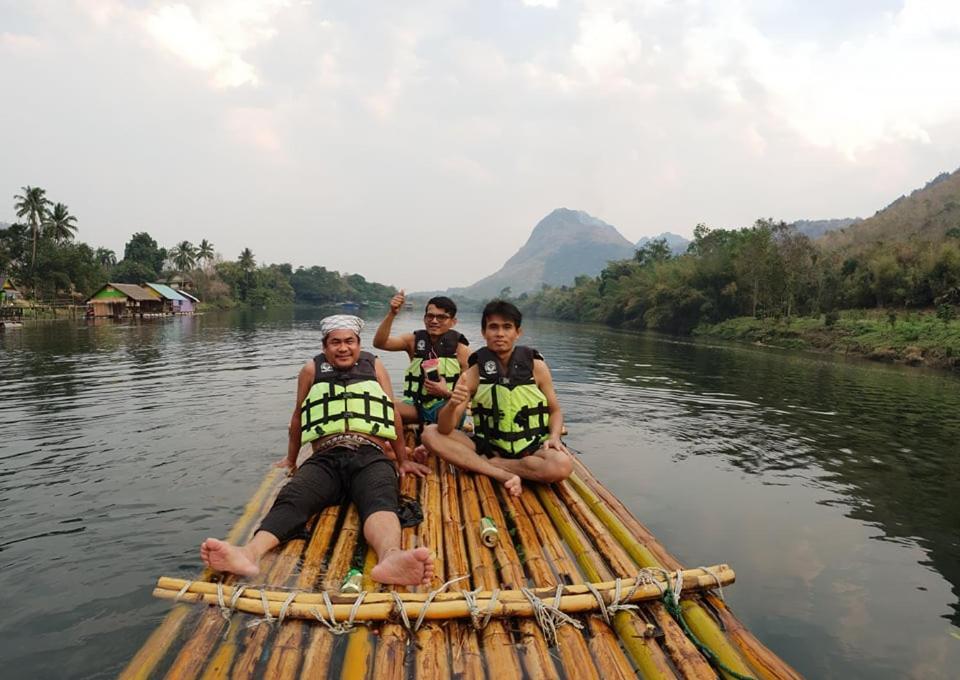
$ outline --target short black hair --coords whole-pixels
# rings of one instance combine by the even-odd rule
[[[485,330],[489,316],[499,316],[505,319],[512,321],[518,329],[521,327],[522,318],[522,314],[518,308],[510,302],[500,299],[496,299],[489,302],[483,309],[481,321],[481,329]]]
[[[445,296],[436,296],[428,300],[425,310],[431,305],[433,305],[446,312],[452,317],[456,317],[457,307],[453,300]]]

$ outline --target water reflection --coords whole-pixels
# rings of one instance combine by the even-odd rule
[[[736,611],[764,641],[810,677],[947,677],[960,659],[960,641],[953,637],[948,623],[960,624],[958,527],[960,381],[951,376],[824,357],[694,343],[535,320],[525,324],[526,340],[548,357],[571,428],[570,444],[583,452],[584,460],[685,562],[695,564],[728,560],[738,571],[738,583],[728,594]],[[15,593],[31,606],[14,606],[0,625],[0,654],[33,677],[54,676],[68,666],[78,675],[115,674],[169,607],[150,598],[150,585],[159,573],[191,575],[198,541],[228,525],[273,460],[282,456],[297,370],[319,347],[319,309],[284,309],[140,322],[36,324],[0,337],[0,526],[0,592]],[[405,358],[392,353],[382,357],[396,380],[403,373]],[[458,328],[478,345],[478,318],[466,316]],[[415,315],[403,315],[396,330],[412,330]]]

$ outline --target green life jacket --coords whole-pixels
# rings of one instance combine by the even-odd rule
[[[404,397],[426,408],[431,407],[442,400],[425,392],[422,362],[427,359],[438,358],[438,371],[446,382],[448,389],[452,390],[460,376],[461,368],[456,354],[459,344],[469,345],[468,340],[461,334],[454,330],[447,331],[434,345],[428,333],[424,330],[414,331],[414,356],[404,376]]]
[[[516,345],[504,375],[496,354],[487,348],[481,348],[470,356],[469,363],[478,367],[479,383],[471,403],[476,437],[486,446],[507,457],[519,457],[536,449],[549,434],[549,411],[546,397],[535,383],[533,372],[534,359],[544,359],[536,349]]]
[[[394,441],[397,437],[395,426],[393,404],[377,380],[375,365],[376,356],[362,350],[356,364],[347,370],[338,370],[330,364],[322,353],[314,357],[315,373],[314,382],[301,406],[301,444],[329,435],[351,432],[370,435]]]

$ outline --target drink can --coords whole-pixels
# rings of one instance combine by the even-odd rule
[[[489,517],[483,517],[480,522],[480,536],[482,541],[487,547],[491,548],[495,547],[498,541],[498,530],[494,521]]]
[[[362,589],[362,582],[363,576],[362,572],[354,568],[349,570],[340,588],[340,593],[349,594],[359,594]]]

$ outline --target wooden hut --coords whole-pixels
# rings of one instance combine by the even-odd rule
[[[151,283],[147,282],[144,287],[149,289],[160,295],[164,303],[164,311],[172,314],[187,313],[192,313],[193,310],[191,302],[180,292],[175,290],[169,286],[159,283]],[[186,310],[184,308],[185,304],[190,308]]]
[[[197,307],[200,301],[197,297],[186,291],[181,289],[176,292],[186,299],[181,304],[181,313],[190,314],[197,312]]]
[[[130,316],[159,315],[163,313],[164,307],[164,302],[160,295],[151,289],[132,284],[118,283],[106,283],[86,301],[88,309],[88,316],[120,318]]]
[[[22,295],[14,285],[12,281],[4,275],[0,273],[0,302],[8,302],[19,299],[22,299]]]

